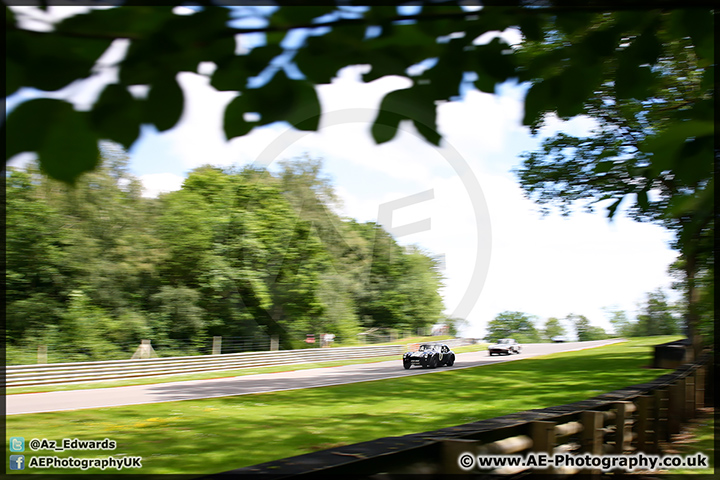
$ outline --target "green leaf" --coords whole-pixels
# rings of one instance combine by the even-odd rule
[[[84,14],[75,15],[64,20],[55,27],[58,32],[87,36],[101,36],[121,38],[138,38],[149,34],[173,17],[172,7],[146,6],[134,6],[130,8],[116,8],[97,10],[91,10]]]
[[[552,87],[553,80],[552,78],[533,84],[527,93],[525,100],[525,110],[523,120],[523,125],[534,126],[540,122],[546,111],[552,111],[555,107],[548,101],[552,97],[553,85]]]
[[[424,31],[420,25],[414,24],[405,24],[403,25],[385,25],[381,36],[367,43],[368,50],[365,61],[371,65],[371,71],[363,76],[364,81],[369,82],[382,77],[392,75],[406,75],[406,71],[409,67],[419,63],[424,60],[440,56],[445,47],[436,42],[436,38]]]
[[[478,46],[466,53],[467,61],[467,68],[477,72],[479,76],[484,74],[494,79],[496,83],[502,83],[511,77],[515,75],[515,61],[513,56],[502,52],[510,48],[508,44],[496,38],[487,44]],[[462,68],[466,65],[460,64],[454,68]]]
[[[260,74],[269,64],[272,60],[284,51],[279,45],[268,45],[255,48],[245,55],[234,56],[225,62],[219,64],[211,79],[211,85],[216,89],[220,91],[240,91],[245,89],[248,78],[254,77]]]
[[[578,62],[585,63],[591,59],[613,55],[617,46],[619,33],[617,28],[604,28],[590,31],[581,41],[577,46],[578,50],[578,54],[573,56]]]
[[[395,136],[401,120],[410,119],[420,134],[432,144],[439,145],[442,136],[437,132],[436,119],[436,106],[428,92],[428,86],[416,86],[411,88],[398,90],[390,92],[383,98],[376,118],[371,128],[371,132],[376,143],[381,144],[391,140]]]
[[[694,185],[707,178],[711,178],[714,172],[714,139],[712,135],[705,135],[685,142],[677,152],[674,159],[673,171],[676,177],[677,181],[689,185]]]
[[[612,204],[607,208],[608,212],[608,218],[612,219],[613,218],[615,214],[617,209],[621,203],[624,197],[622,197],[618,199]]]
[[[611,161],[604,161],[596,164],[594,171],[595,173],[600,174],[609,172],[613,167],[615,162]]]
[[[270,17],[270,27],[275,27],[284,28],[311,23],[311,21],[326,14],[331,13],[336,10],[335,5],[311,6],[301,6],[293,5],[291,6],[282,6],[273,13]]]
[[[21,30],[6,32],[6,57],[21,66],[22,76],[20,80],[15,72],[13,82],[21,82],[22,86],[37,88],[46,91],[55,91],[68,85],[74,81],[89,76],[96,61],[110,45],[112,39],[100,39],[65,37],[52,34]]]
[[[644,100],[649,96],[651,84],[655,79],[650,67],[643,67],[639,66],[632,61],[622,61],[629,57],[621,57],[620,64],[617,69],[615,81],[615,88],[616,94],[619,99],[631,99]]]
[[[638,63],[639,64],[655,64],[662,51],[662,45],[656,36],[657,22],[653,22],[653,26],[641,34],[627,49],[627,54],[633,55]]]
[[[242,117],[249,112],[258,112],[261,117],[260,121],[254,126],[265,125],[279,121],[286,121],[299,130],[308,131],[316,131],[319,124],[320,114],[320,104],[314,86],[306,81],[289,79],[283,71],[278,71],[269,83],[260,88],[246,90],[229,105],[225,115],[225,132],[228,139],[246,134],[250,126]]]
[[[18,90],[22,85],[22,76],[21,65],[14,61],[10,58],[6,56],[6,72],[5,76],[6,80],[6,97],[12,94]]]
[[[569,118],[583,113],[585,103],[589,97],[593,95],[593,91],[598,84],[601,77],[601,69],[600,65],[589,66],[587,65],[569,65],[557,78],[559,85],[559,91],[555,93],[551,99],[556,105],[558,115],[562,118]]]
[[[34,99],[21,104],[7,117],[7,135],[6,158],[10,158],[18,153],[27,151],[37,152],[41,169],[52,178],[72,184],[80,174],[92,170],[98,165],[99,155],[96,136],[90,129],[86,113],[75,111],[71,104],[61,100],[49,99]]]
[[[643,152],[652,154],[650,168],[654,175],[672,169],[680,150],[690,138],[697,137],[711,137],[714,133],[714,123],[710,121],[689,120],[672,124],[668,128],[657,134],[649,137],[639,144],[639,149]]]
[[[714,60],[714,19],[715,14],[711,9],[695,8],[681,9],[682,21],[685,25],[693,41],[695,52],[700,59]]]
[[[111,84],[105,88],[89,114],[94,128],[101,138],[106,138],[119,143],[129,150],[140,135],[140,129],[142,113],[140,102],[134,99],[124,86],[117,84]]]
[[[325,84],[330,83],[340,69],[350,65],[364,64],[368,62],[366,55],[367,45],[364,41],[366,27],[362,25],[349,25],[336,28],[324,35],[318,36],[312,36],[306,39],[306,45],[295,54],[294,61],[307,79],[316,84]],[[324,61],[317,61],[321,57]]]
[[[461,82],[462,82],[464,70],[463,66],[465,58],[461,49],[453,46],[457,48],[447,48],[445,52],[440,58],[436,65],[424,72],[420,77],[416,77],[415,83],[421,83],[428,86],[424,89],[435,100],[448,100],[452,97],[458,96]]]
[[[226,108],[224,114],[224,131],[227,139],[229,140],[233,138],[246,135],[253,127],[253,125],[247,122],[244,117],[245,113],[247,113],[245,94],[241,94],[233,99]]]
[[[591,12],[583,12],[571,9],[568,9],[564,11],[559,11],[556,15],[556,24],[561,30],[567,34],[572,34],[581,30],[586,31],[590,25],[591,26],[596,14]]]
[[[232,58],[234,54],[235,46],[232,29],[226,25],[229,18],[229,10],[224,8],[210,8],[192,15],[184,16],[171,14],[158,26],[149,33],[132,40],[120,72],[120,82],[126,85],[151,84],[161,77],[173,76],[180,71],[196,72],[199,63],[203,61],[222,63]]]
[[[530,41],[539,41],[543,39],[542,22],[542,17],[534,12],[529,14],[523,11],[520,14],[519,26],[524,38]]]
[[[184,96],[181,88],[174,76],[165,76],[155,81],[151,86],[145,106],[145,119],[150,123],[154,124],[161,133],[174,127],[181,117],[184,107]]]

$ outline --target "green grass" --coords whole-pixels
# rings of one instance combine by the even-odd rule
[[[183,381],[223,378],[264,373],[273,373],[339,366],[372,363],[399,359],[398,355],[387,356],[356,359],[340,360],[314,363],[260,367],[250,367],[231,370],[224,370],[199,373],[147,377],[117,380],[98,381],[85,383],[14,387],[7,387],[6,394],[37,393],[55,391],[68,391],[86,389],[93,389],[123,386],[156,384]],[[487,344],[477,344],[452,349],[457,353],[464,353],[478,351],[487,349]],[[401,344],[396,342],[387,345]]]
[[[691,421],[680,436],[676,437],[673,443],[665,447],[664,452],[667,454],[677,454],[683,456],[693,455],[699,452],[704,453],[709,459],[710,468],[702,469],[679,469],[669,470],[664,478],[675,479],[680,478],[688,474],[696,474],[711,475],[714,473],[715,427],[715,419],[712,412],[706,412],[705,414]]]
[[[645,382],[667,372],[643,368],[651,362],[652,346],[669,340],[655,336],[597,348],[484,366],[388,380],[292,391],[156,404],[51,413],[7,416],[7,436],[57,439],[68,438],[117,440],[118,448],[112,453],[143,456],[143,473],[213,473],[333,447],[379,438],[433,430],[526,410],[570,403],[630,385]],[[99,456],[102,452],[75,452],[77,457]],[[72,453],[55,453],[66,457]]]

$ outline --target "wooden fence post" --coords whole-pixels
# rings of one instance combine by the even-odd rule
[[[443,473],[448,474],[458,474],[471,473],[474,469],[477,473],[477,466],[474,465],[475,461],[473,457],[473,468],[462,468],[460,465],[461,455],[468,454],[475,458],[477,455],[477,445],[480,443],[476,440],[468,439],[447,439],[442,442],[441,446],[442,450]]]
[[[668,424],[666,440],[670,440],[672,434],[676,434],[680,432],[683,415],[684,397],[684,380],[678,379],[677,381],[668,387],[669,400],[668,405]]]
[[[595,455],[601,455],[603,452],[604,431],[603,433],[604,421],[604,417],[603,412],[595,411],[585,411],[581,413],[581,422],[583,426],[581,437],[581,447],[583,452]],[[594,476],[602,473],[597,469],[584,469],[580,471],[581,474]]]
[[[222,342],[222,336],[213,336],[212,353],[213,355],[217,355],[221,354]]]
[[[648,442],[654,434],[651,428],[651,419],[653,414],[652,407],[653,396],[647,395],[642,395],[637,398],[638,410],[637,422],[636,422],[635,426],[637,434],[637,441],[636,445],[639,452],[652,453],[652,442]]]
[[[669,439],[668,429],[669,431],[668,424],[669,389],[663,388],[655,391],[655,402],[654,429],[655,433],[654,442],[654,447],[656,451],[659,451],[659,441]]]
[[[704,408],[705,404],[705,391],[706,371],[706,367],[707,366],[703,365],[696,370],[695,385],[695,406],[696,410]]]
[[[635,406],[629,401],[623,401],[612,404],[616,407],[615,430],[615,443],[614,454],[621,454],[629,449],[629,445],[632,438],[631,428],[632,426],[632,413],[635,409]]]
[[[695,412],[695,372],[685,377],[685,381],[684,412],[685,416],[684,420],[688,420],[696,417]]]
[[[536,453],[545,453],[549,456],[553,455],[556,439],[556,422],[546,421],[533,421],[530,426],[530,436],[533,442],[532,451]],[[533,470],[531,474],[549,474],[554,473],[552,468],[548,468],[546,469],[541,469]]]
[[[47,345],[38,345],[37,356],[37,363],[40,364],[47,364]]]

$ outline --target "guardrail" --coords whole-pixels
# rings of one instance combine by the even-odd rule
[[[459,466],[461,454],[482,455],[489,454],[560,453],[620,454],[634,452],[659,453],[661,442],[670,440],[672,435],[680,432],[681,423],[695,417],[699,408],[704,407],[706,397],[712,400],[714,383],[712,354],[707,353],[694,364],[687,364],[648,383],[631,386],[572,404],[522,412],[445,429],[397,437],[391,437],[335,448],[224,472],[239,476],[243,474],[271,474],[274,479],[325,474],[337,477],[358,475],[367,476],[383,473],[393,475],[421,474],[428,475],[467,473],[524,475],[529,472],[515,469],[485,471],[474,469],[469,472]],[[568,468],[553,470],[531,470],[532,473],[572,474],[598,474],[600,470]]]
[[[107,361],[6,366],[6,386],[11,387],[71,383],[104,380],[114,380],[141,377],[192,373],[253,367],[310,363],[336,360],[401,355],[405,347],[400,345],[370,346],[323,348],[278,351],[250,352],[230,354]]]

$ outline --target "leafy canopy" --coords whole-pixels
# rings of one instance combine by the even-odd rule
[[[6,97],[26,87],[51,92],[91,78],[108,68],[117,68],[117,80],[104,87],[88,111],[79,111],[63,99],[35,99],[22,103],[8,115],[6,159],[24,151],[37,152],[43,170],[54,178],[73,183],[80,173],[98,167],[97,139],[112,139],[128,149],[138,140],[142,125],[151,125],[161,132],[175,127],[183,112],[184,94],[177,81],[179,72],[204,72],[216,90],[238,92],[224,113],[224,130],[228,139],[246,134],[256,127],[283,120],[299,130],[317,130],[321,110],[314,86],[330,82],[340,69],[350,65],[369,65],[362,79],[367,82],[393,74],[409,79],[412,86],[386,94],[370,131],[378,144],[393,139],[401,121],[410,121],[429,142],[436,145],[442,140],[436,124],[436,104],[460,98],[465,87],[493,93],[497,84],[513,78],[533,82],[526,99],[524,124],[537,128],[548,111],[565,118],[583,113],[588,104],[600,105],[608,87],[617,89],[617,98],[651,103],[658,88],[665,89],[670,102],[673,90],[712,85],[712,18],[708,10],[604,12],[595,6],[581,10],[566,9],[560,0],[527,7],[525,2],[503,2],[503,7],[468,8],[455,1],[407,8],[347,5],[258,7],[217,7],[206,1],[184,13],[173,8],[141,6],[129,1],[122,7],[93,10],[58,21],[46,31],[33,31],[22,27],[14,10],[6,7]],[[643,132],[647,139],[641,147],[655,176],[678,165],[680,151],[701,155],[713,130],[704,105],[690,105],[674,114],[675,128]],[[539,43],[544,54],[525,56],[497,37],[483,44],[477,41],[484,34],[510,28],[519,29],[530,52]],[[672,85],[667,78],[677,79],[675,63],[668,61],[668,44],[690,65],[704,70],[688,74],[683,85]],[[128,43],[126,53],[111,67],[99,63],[100,56],[123,41]],[[130,93],[139,84],[149,89],[145,97]],[[598,170],[609,169],[614,155],[607,155]],[[652,126],[652,114],[643,121]]]

